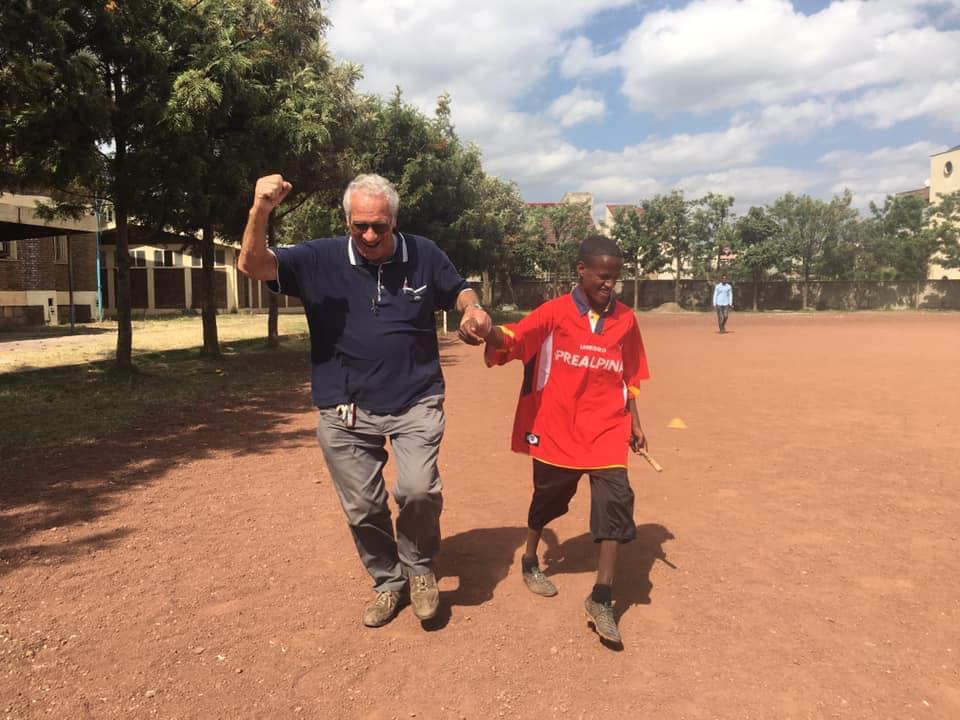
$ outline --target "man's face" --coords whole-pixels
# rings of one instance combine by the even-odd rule
[[[620,276],[623,263],[622,259],[607,255],[602,255],[578,262],[577,268],[580,279],[580,285],[592,309],[599,312],[608,306],[612,297],[613,289]]]
[[[727,284],[727,277],[726,275],[722,275],[721,278],[721,283],[725,284],[726,282]]]
[[[394,221],[390,214],[387,198],[382,195],[370,195],[356,190],[351,197],[351,214],[348,229],[357,250],[368,262],[378,264],[389,260],[394,254],[395,245],[393,237]]]

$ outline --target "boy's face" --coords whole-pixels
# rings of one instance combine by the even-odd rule
[[[602,255],[578,262],[577,269],[580,280],[580,286],[593,310],[600,312],[608,306],[612,297],[614,286],[619,279],[623,263],[621,258],[606,255]]]

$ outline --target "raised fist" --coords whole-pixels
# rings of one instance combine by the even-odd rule
[[[292,184],[284,179],[279,173],[262,177],[257,180],[254,195],[254,208],[268,214],[283,201],[292,189]]]

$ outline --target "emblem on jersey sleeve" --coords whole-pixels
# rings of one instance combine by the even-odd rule
[[[531,432],[527,433],[525,438],[528,445],[536,447],[540,445],[540,440],[539,436]]]

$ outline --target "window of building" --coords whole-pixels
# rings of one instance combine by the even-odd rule
[[[221,266],[225,265],[225,250],[215,250],[215,266]]]
[[[951,176],[953,169],[953,163],[948,160],[944,166],[944,176],[947,177]]]
[[[141,249],[132,250],[130,253],[131,263],[131,267],[146,267],[146,250],[141,248]]]
[[[17,260],[17,243],[13,241],[0,241],[0,260]]]
[[[53,238],[54,248],[54,258],[56,262],[67,262],[67,238],[64,236],[57,236]]]
[[[156,250],[154,253],[154,265],[158,267],[182,267],[183,263],[181,253],[171,250]]]

